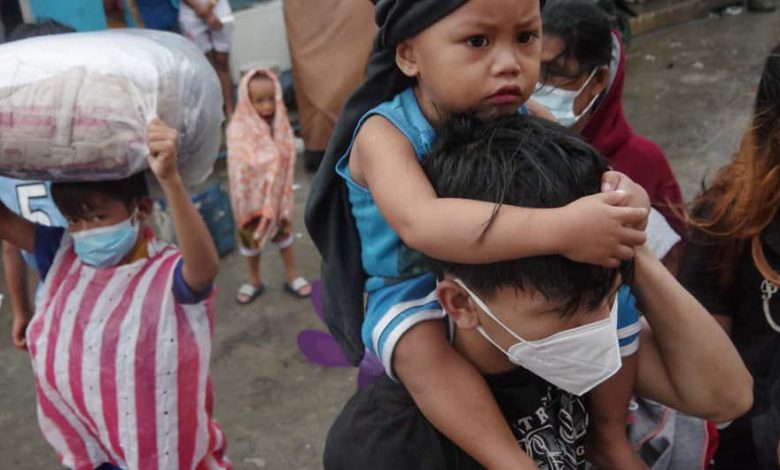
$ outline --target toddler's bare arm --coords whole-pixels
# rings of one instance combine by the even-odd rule
[[[412,396],[415,402],[425,416],[438,430],[481,464],[489,469],[536,470],[536,465],[520,448],[484,379],[475,368],[448,343],[443,322],[425,321],[410,329],[398,342],[393,357],[393,368]]]
[[[484,226],[495,210],[494,203],[452,198],[438,198],[406,138],[387,120],[376,116],[367,120],[359,132],[350,159],[350,169],[353,179],[369,188],[384,218],[408,246],[433,258],[469,264],[487,263],[548,254],[562,254],[574,260],[607,266],[617,266],[620,260],[633,258],[633,247],[645,242],[644,232],[637,227],[647,216],[647,208],[620,207],[626,194],[616,191],[588,196],[562,208],[550,209],[532,209],[503,205],[489,230],[483,235]]]

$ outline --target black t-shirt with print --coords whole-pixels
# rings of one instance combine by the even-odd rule
[[[442,435],[426,420],[402,385],[383,376],[372,385],[354,395],[339,415],[330,431],[326,445],[324,460],[325,470],[386,470],[407,469],[436,470],[468,470],[483,468]],[[523,369],[518,369],[507,373],[485,377],[503,413],[522,448],[533,458],[541,470],[576,470],[584,468],[584,439],[587,426],[587,413],[583,399],[563,391]]]
[[[742,252],[732,282],[724,286],[719,282],[720,266],[716,255],[719,245],[708,236],[695,232],[687,246],[680,264],[680,281],[702,304],[709,312],[730,317],[732,321],[732,340],[752,374],[757,378],[765,378],[771,369],[774,353],[780,344],[777,340],[780,335],[770,327],[764,315],[762,296],[762,284],[765,280],[753,262],[749,247]],[[767,261],[776,270],[780,270],[780,213],[762,234],[762,244]],[[769,302],[770,313],[775,323],[780,324],[780,292],[774,294]]]
[[[715,470],[740,470],[744,468],[777,468],[775,464],[764,464],[764,455],[776,460],[776,439],[770,436],[777,436],[780,427],[780,334],[774,331],[765,317],[763,302],[765,279],[754,265],[749,246],[742,252],[731,282],[725,286],[720,281],[720,266],[717,257],[719,247],[718,242],[700,232],[694,232],[685,250],[680,266],[680,281],[703,305],[711,313],[730,317],[732,324],[731,338],[754,379],[754,407],[747,415],[734,421],[730,426],[721,431],[720,443],[715,458]],[[761,234],[762,245],[766,259],[773,269],[780,270],[780,213]],[[780,324],[780,292],[775,292],[768,303],[771,317],[775,323]],[[723,382],[727,385],[729,378],[723,377]]]

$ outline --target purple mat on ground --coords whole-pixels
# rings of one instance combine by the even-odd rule
[[[300,332],[297,337],[297,343],[300,350],[310,363],[324,367],[332,367],[341,368],[352,367],[351,363],[347,360],[340,346],[331,335],[323,331],[307,329]],[[366,351],[364,357],[359,366],[357,381],[359,390],[364,388],[376,380],[384,371],[381,362],[372,354]],[[311,302],[315,313],[324,323],[322,309],[322,282],[318,280],[312,283]]]
[[[352,364],[347,360],[338,343],[334,340],[332,336],[325,332],[317,330],[303,330],[298,334],[297,339],[298,347],[307,359],[314,364],[326,367],[352,367]]]

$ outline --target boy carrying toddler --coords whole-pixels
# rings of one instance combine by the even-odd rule
[[[646,246],[637,248],[636,258],[617,269],[576,262],[559,255],[529,257],[479,265],[431,259],[428,264],[436,274],[435,295],[446,313],[446,327],[441,336],[483,375],[518,445],[531,460],[517,469],[587,469],[586,438],[590,437],[586,398],[569,390],[589,388],[603,382],[620,367],[619,345],[615,330],[622,293],[617,288],[630,274],[629,265],[633,265],[633,289],[647,321],[638,355],[643,367],[637,376],[636,393],[688,413],[720,421],[750,409],[752,388],[750,376],[728,337],[700,304],[680,286]],[[434,189],[443,197],[463,197],[495,204],[495,215],[486,219],[482,230],[494,230],[499,214],[510,204],[526,207],[556,208],[599,190],[607,162],[584,142],[554,124],[528,116],[509,115],[483,122],[469,118],[452,120],[443,128],[424,165]],[[330,431],[324,454],[325,470],[384,470],[407,469],[442,470],[476,470],[484,467],[460,446],[436,430],[424,410],[412,400],[412,391],[386,376],[356,393],[343,409]],[[719,387],[724,373],[733,378],[732,387]],[[473,423],[463,420],[458,426],[468,429]]]
[[[527,257],[560,254],[572,260],[614,268],[634,255],[634,247],[645,243],[644,226],[647,216],[646,193],[624,176],[610,171],[604,175],[607,192],[585,196],[558,208],[525,208],[506,204],[498,212],[491,203],[437,195],[421,167],[442,124],[453,113],[474,112],[481,118],[529,112],[525,105],[539,79],[542,24],[538,0],[380,0],[375,3],[379,30],[365,81],[346,104],[311,192],[306,214],[307,227],[323,258],[324,316],[334,336],[356,363],[366,348],[381,360],[388,374],[402,381],[427,419],[448,438],[487,468],[534,468],[507,425],[484,379],[473,366],[446,341],[444,312],[435,294],[436,278],[421,262],[425,257],[466,264],[485,264]],[[634,458],[624,434],[626,407],[637,364],[632,358],[591,405],[597,423],[609,423],[618,439],[600,450],[619,468],[633,468],[625,462]],[[620,309],[618,323],[633,332],[625,338],[627,344],[638,342],[638,319],[634,308]],[[591,388],[571,387],[571,391],[581,396]],[[495,215],[491,230],[484,231],[484,222]]]

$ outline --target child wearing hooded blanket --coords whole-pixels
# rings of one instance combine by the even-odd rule
[[[310,296],[311,288],[307,280],[297,274],[292,246],[294,239],[290,223],[294,206],[292,186],[296,156],[293,133],[282,97],[281,87],[275,75],[268,69],[254,69],[247,73],[240,82],[237,108],[227,129],[228,171],[232,207],[236,221],[241,253],[247,258],[250,281],[239,288],[236,302],[246,305],[263,293],[265,288],[260,275],[260,253],[266,242],[270,240],[279,247],[285,265],[287,281],[284,285],[286,291],[299,298]]]
[[[323,258],[324,319],[350,359],[358,363],[365,348],[380,358],[388,374],[399,377],[432,425],[487,468],[534,468],[530,458],[520,450],[484,380],[470,363],[456,353],[446,341],[444,313],[435,296],[436,278],[421,265],[422,256],[469,264],[482,264],[540,255],[561,254],[573,260],[613,267],[633,256],[633,247],[643,244],[648,202],[645,192],[623,175],[607,172],[604,183],[608,192],[585,197],[558,209],[532,209],[453,198],[438,198],[419,163],[425,159],[441,123],[450,113],[473,112],[482,117],[516,113],[523,107],[538,83],[541,51],[541,8],[537,0],[375,0],[378,32],[365,80],[345,105],[310,194],[306,215],[307,227]],[[555,383],[560,371],[542,368],[536,374],[580,396],[617,371],[611,369],[576,384]],[[638,340],[638,321],[634,307],[619,308],[619,328],[632,330],[620,346],[635,348]],[[535,370],[526,358],[517,358],[523,368]],[[622,382],[633,384],[633,366]],[[603,403],[605,409],[613,409],[615,401]],[[495,220],[488,230],[484,230],[486,220]]]

